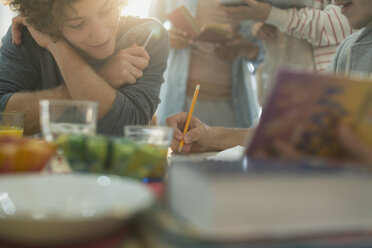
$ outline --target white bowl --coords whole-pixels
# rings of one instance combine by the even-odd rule
[[[154,200],[152,192],[139,182],[129,179],[112,176],[86,175],[29,175],[23,175],[0,176],[0,234],[1,238],[16,242],[45,244],[65,242],[75,240],[82,239],[116,230],[123,225],[123,221],[128,219],[137,213],[151,206]]]

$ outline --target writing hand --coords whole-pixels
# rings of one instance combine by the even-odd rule
[[[190,128],[188,132],[183,136],[183,130],[186,123],[187,116],[187,112],[181,112],[167,118],[166,122],[168,126],[174,129],[173,140],[172,138],[171,148],[174,152],[178,152],[179,143],[183,138],[184,144],[182,149],[182,153],[197,152],[203,152],[207,151],[210,146],[211,142],[213,138],[210,134],[210,127],[205,124],[198,119],[193,116],[190,123]]]

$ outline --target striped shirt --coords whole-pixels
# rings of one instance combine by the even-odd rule
[[[266,23],[276,26],[280,31],[301,39],[304,39],[312,45],[313,49],[313,53],[316,69],[319,72],[325,72],[332,59],[340,43],[348,36],[353,33],[353,30],[349,24],[345,16],[341,15],[341,9],[337,6],[331,4],[331,1],[327,0],[314,0],[313,8],[304,8],[298,9],[294,8],[286,9],[280,9],[273,6]]]

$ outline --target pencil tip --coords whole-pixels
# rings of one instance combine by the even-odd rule
[[[197,90],[201,89],[200,88],[200,84],[198,83],[196,87]]]

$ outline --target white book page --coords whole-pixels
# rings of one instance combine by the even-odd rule
[[[208,160],[212,160],[229,161],[233,161],[240,160],[242,157],[245,150],[245,147],[239,145],[222,151],[214,155],[211,155],[207,157]]]

